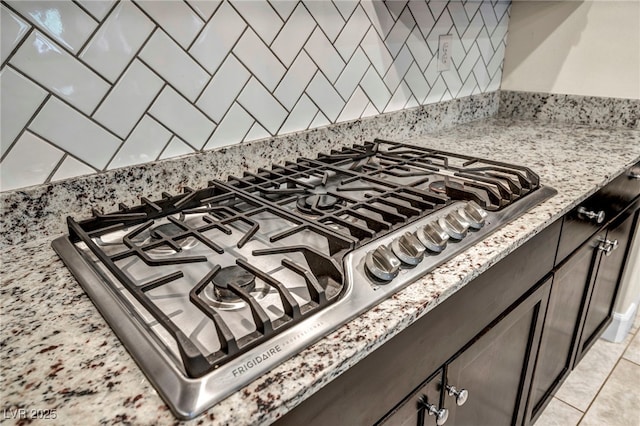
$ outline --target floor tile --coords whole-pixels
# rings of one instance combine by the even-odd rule
[[[640,422],[640,394],[637,390],[637,384],[640,383],[640,365],[635,364],[624,359],[621,359],[595,400],[580,423],[581,426],[600,426],[605,425],[628,426],[637,426]]]
[[[634,337],[624,353],[623,358],[636,364],[640,365],[640,333],[636,333],[635,337]]]
[[[535,423],[535,426],[576,426],[582,417],[583,413],[575,408],[555,398],[554,397]]]
[[[600,339],[595,343],[576,368],[569,376],[565,382],[556,394],[557,398],[583,411],[587,409],[595,397],[598,391],[607,378],[629,342],[631,336],[628,336],[623,343],[612,343]]]

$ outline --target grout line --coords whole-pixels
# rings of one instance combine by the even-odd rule
[[[52,178],[59,169],[69,155],[66,151],[63,150],[63,155],[46,178],[44,183],[50,183]]]
[[[103,17],[102,21],[99,21],[86,11],[85,12],[98,23],[96,27],[85,41],[80,47],[75,55],[71,55],[75,58],[79,58],[84,51],[100,29],[103,28],[103,24],[109,19],[114,11],[120,4],[119,2],[115,2],[105,16]],[[80,6],[80,4],[74,2],[76,6]]]
[[[19,139],[23,136],[26,131],[30,131],[28,128],[35,119],[36,117],[44,107],[49,100],[53,95],[48,92],[47,93],[40,104],[35,110],[20,132],[18,134],[7,148],[5,151],[4,155],[0,158],[0,162],[4,161],[10,152],[17,143]],[[16,71],[12,66],[10,69]],[[61,151],[66,152],[65,149]]]

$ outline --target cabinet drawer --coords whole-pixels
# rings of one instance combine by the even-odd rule
[[[595,233],[624,209],[636,198],[640,195],[640,180],[631,176],[631,174],[640,173],[640,163],[637,164],[623,173],[571,211],[564,218],[556,261],[556,265],[561,262]],[[588,218],[584,212],[604,213],[604,220],[599,224],[595,218]]]

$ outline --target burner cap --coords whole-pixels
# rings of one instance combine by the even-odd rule
[[[435,181],[429,184],[429,189],[434,192],[439,193],[445,194],[446,192],[446,185],[445,181],[441,180],[437,181]]]
[[[234,284],[243,289],[249,292],[255,288],[255,276],[241,267],[236,265],[232,265],[221,269],[212,279],[216,296],[222,299],[230,300],[231,299],[239,299],[239,297],[228,288],[228,284]]]
[[[323,210],[329,210],[335,206],[339,201],[336,197],[325,193],[323,194],[315,194],[306,196],[302,196],[298,198],[297,203],[297,207],[301,212],[309,214],[314,214],[314,209]]]
[[[173,223],[167,223],[165,224],[159,225],[155,227],[150,230],[150,235],[152,239],[157,240],[162,239],[162,236],[158,232],[158,231],[165,235],[165,236],[172,237],[181,233],[185,231],[177,225]]]

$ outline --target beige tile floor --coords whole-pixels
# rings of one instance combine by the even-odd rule
[[[574,371],[569,376],[536,422],[534,426],[640,426],[640,312],[639,312],[630,333],[622,343],[612,343],[601,339],[596,342]]]

